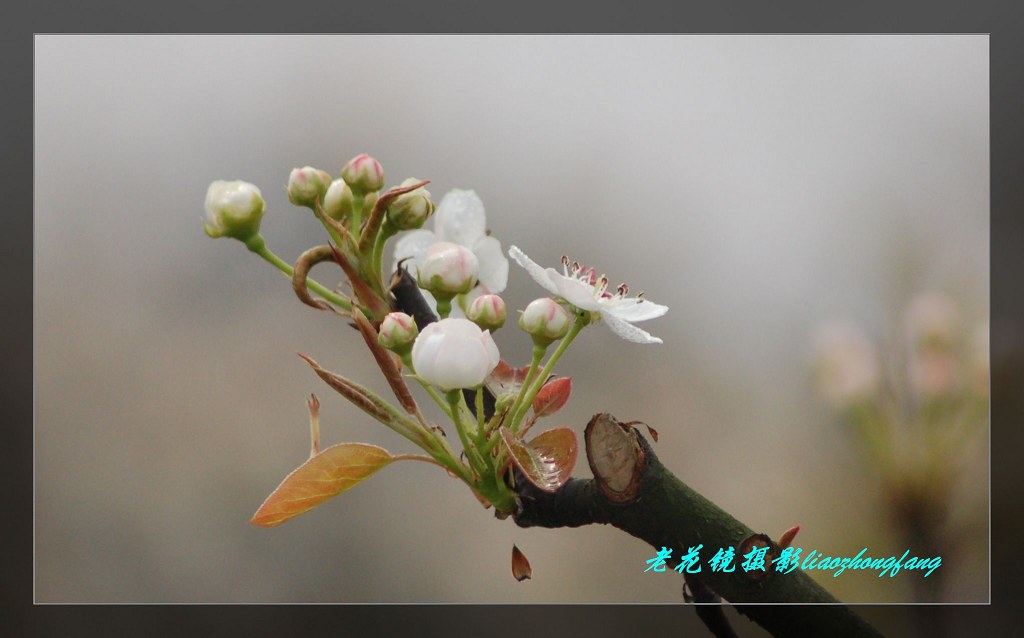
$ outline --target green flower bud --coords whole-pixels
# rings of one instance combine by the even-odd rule
[[[328,216],[337,221],[341,221],[352,214],[354,201],[352,191],[342,179],[336,179],[331,184],[324,197],[322,206],[324,211]]]
[[[265,203],[258,187],[250,183],[242,181],[214,181],[209,186],[205,201],[207,219],[204,223],[204,230],[208,236],[215,238],[224,237],[232,237],[244,242],[258,233],[262,216],[265,209]]]
[[[322,201],[332,181],[330,176],[327,172],[308,166],[301,168],[296,168],[291,171],[287,186],[287,193],[290,202],[295,205],[313,208],[318,200]]]
[[[556,340],[560,339],[566,335],[572,320],[570,313],[551,298],[540,298],[531,302],[519,317],[519,326],[533,337],[536,344],[545,346]]]
[[[420,287],[430,292],[437,298],[451,298],[458,294],[466,293],[474,286],[477,280],[479,265],[478,260],[471,250],[464,246],[448,242],[437,242],[428,248],[424,262],[418,269],[418,282]]]
[[[507,313],[505,303],[498,295],[484,294],[473,300],[466,312],[467,318],[483,329],[489,330],[493,333],[504,325]]]
[[[388,206],[387,217],[391,224],[398,230],[412,230],[421,228],[428,218],[435,211],[435,206],[430,197],[430,193],[422,187],[399,196]],[[422,180],[410,178],[403,181],[401,186],[409,186]]]

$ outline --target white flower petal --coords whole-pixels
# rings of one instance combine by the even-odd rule
[[[416,372],[423,380],[444,390],[479,386],[500,360],[500,355],[491,335],[465,319],[443,319],[424,328],[417,338],[412,349],[413,364]]]
[[[556,295],[561,294],[554,283],[549,272],[556,272],[551,269],[546,269],[531,260],[528,256],[515,246],[511,246],[508,252],[509,256],[525,269],[529,275],[533,278],[536,283],[549,292]]]
[[[557,289],[557,294],[573,305],[584,310],[594,311],[601,310],[602,306],[594,296],[595,288],[575,279],[560,275],[553,269],[547,269]]]
[[[643,344],[659,344],[663,343],[662,339],[654,337],[645,331],[627,322],[608,314],[602,314],[602,320],[611,331],[618,336],[628,341]]]
[[[483,367],[479,362],[481,358],[477,356],[472,347],[458,350],[452,345],[446,343],[446,347],[440,350],[434,363],[435,369],[430,382],[447,391],[455,388],[472,386],[478,369]]]
[[[406,264],[415,279],[418,267],[422,265],[428,248],[439,240],[433,231],[421,229],[405,233],[397,242],[394,249],[394,263],[392,267],[392,271],[396,270],[399,260],[408,259]]]
[[[435,230],[440,240],[461,244],[471,248],[480,239],[485,236],[486,226],[486,220],[483,203],[473,190],[453,189],[446,194],[438,206],[435,215]]]
[[[612,298],[601,302],[602,312],[612,314],[618,318],[631,323],[644,321],[662,316],[668,311],[668,307],[645,300],[641,301],[635,298],[619,299]]]
[[[493,237],[489,236],[480,239],[471,247],[479,261],[479,271],[478,278],[480,283],[488,293],[497,294],[505,290],[508,278],[509,264],[502,251],[500,241]]]

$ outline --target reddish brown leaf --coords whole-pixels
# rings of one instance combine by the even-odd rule
[[[313,266],[326,261],[334,261],[334,256],[331,247],[326,245],[321,245],[305,251],[296,261],[293,268],[292,284],[294,292],[303,303],[320,310],[328,310],[332,307],[324,301],[312,298],[307,287],[307,277]]]
[[[287,476],[277,488],[270,494],[251,519],[252,524],[267,527],[275,526],[309,510],[329,499],[353,487],[393,461],[393,457],[384,449],[373,445],[358,443],[343,443],[329,447],[307,461]]]
[[[646,423],[641,421],[630,421],[621,425],[629,426],[635,428],[639,425],[644,425],[655,442],[659,441],[658,440],[658,432],[653,428]]]
[[[352,311],[352,317],[366,344],[370,350],[393,392],[405,410],[410,414],[416,414],[418,410],[417,404],[403,378],[400,369],[393,354],[380,345],[378,339],[378,332],[365,316],[358,307],[354,307]]]
[[[526,579],[530,579],[532,575],[532,569],[528,560],[519,548],[514,544],[512,552],[512,573],[515,579],[520,582]]]
[[[387,405],[377,397],[373,396],[367,389],[344,377],[328,371],[319,366],[318,362],[303,354],[297,353],[299,357],[306,361],[314,370],[321,379],[355,405],[377,420],[386,424],[394,422],[394,417],[388,412]]]
[[[655,442],[658,442],[658,433],[655,429],[650,426],[646,424],[645,425],[647,428],[649,433]]]
[[[332,244],[331,248],[335,258],[348,277],[354,293],[356,301],[365,308],[371,319],[375,321],[380,321],[391,311],[389,303],[384,299],[366,282],[356,266],[346,258],[345,254]]]
[[[547,382],[536,395],[532,403],[532,407],[537,417],[543,417],[552,415],[562,408],[569,398],[572,388],[571,377],[557,377]]]
[[[485,380],[485,384],[495,397],[499,397],[503,394],[517,394],[525,380],[529,369],[528,367],[518,368],[512,368],[505,360],[500,360],[497,366]]]
[[[542,490],[553,492],[563,485],[570,476],[576,460],[578,448],[575,432],[570,428],[558,428],[544,432],[525,444],[506,428],[502,427],[499,431],[504,444],[514,463],[532,483]]]

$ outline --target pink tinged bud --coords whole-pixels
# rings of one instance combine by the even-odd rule
[[[493,332],[502,327],[506,321],[507,313],[505,302],[498,295],[486,294],[478,297],[472,302],[467,311],[467,318],[483,329]]]
[[[330,175],[324,171],[308,166],[296,168],[291,171],[287,186],[287,193],[290,202],[295,205],[313,208],[318,201],[322,201],[332,181]]]
[[[335,179],[329,186],[323,198],[322,207],[324,211],[328,216],[337,221],[341,221],[350,216],[353,210],[354,200],[352,192],[346,183],[341,179]]]
[[[960,328],[959,312],[955,303],[947,294],[929,292],[919,294],[910,302],[905,315],[907,334],[913,349],[950,349]]]
[[[450,298],[457,294],[463,294],[472,289],[477,280],[479,265],[478,259],[470,249],[462,245],[446,242],[438,242],[428,247],[423,264],[418,270],[419,286],[440,298]]]
[[[418,328],[413,318],[405,313],[394,312],[387,315],[382,322],[378,335],[378,343],[385,348],[401,354],[411,347],[418,334]]]
[[[815,363],[818,389],[825,398],[836,407],[843,408],[862,400],[872,397],[877,391],[880,380],[880,365],[871,342],[857,327],[843,323],[830,323],[820,327],[815,336],[814,345],[816,357]]]
[[[342,168],[341,177],[350,187],[354,193],[359,194],[380,190],[384,183],[384,174],[381,164],[375,159],[364,153],[353,158]]]
[[[205,201],[207,219],[204,223],[204,230],[208,236],[215,238],[222,237],[230,237],[245,241],[258,233],[262,216],[265,209],[265,204],[260,191],[255,185],[242,181],[214,181],[209,186]]]
[[[566,336],[571,320],[571,315],[560,305],[550,298],[541,298],[532,301],[522,313],[519,320],[519,326],[537,340],[548,343]]]
[[[434,211],[435,206],[430,197],[430,193],[425,188],[421,187],[397,197],[387,208],[387,218],[394,227],[399,230],[407,230],[420,229]],[[401,186],[405,187],[413,185],[421,181],[415,178],[408,178],[402,182]]]
[[[462,388],[477,388],[498,364],[500,357],[497,347],[488,331],[483,331],[469,320],[457,318],[448,318],[429,324],[416,338],[411,355],[416,374],[426,382],[446,391]]]

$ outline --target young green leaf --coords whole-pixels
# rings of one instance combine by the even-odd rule
[[[270,494],[251,519],[252,524],[265,527],[276,526],[315,507],[327,500],[353,487],[393,461],[394,457],[382,448],[373,445],[358,443],[342,443],[330,447],[312,457],[287,476],[277,488]]]
[[[526,444],[521,441],[506,427],[502,427],[499,431],[503,442],[514,463],[533,484],[545,491],[554,492],[566,482],[571,474],[577,457],[577,440],[574,430],[566,427],[553,429],[542,433]]]

